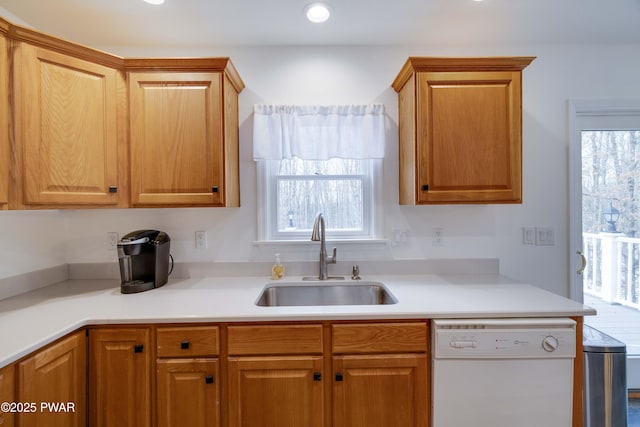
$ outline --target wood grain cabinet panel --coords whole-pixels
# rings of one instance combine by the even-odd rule
[[[14,365],[10,365],[0,369],[0,402],[16,402],[15,393],[15,369]],[[15,427],[15,417],[14,413],[0,411],[0,426],[5,427]]]
[[[254,325],[228,326],[228,351],[230,355],[264,355],[313,354],[323,354],[323,327],[319,324],[301,324],[297,325]]]
[[[123,83],[123,74],[112,68],[26,43],[18,43],[14,53],[14,102],[15,106],[16,170],[18,177],[18,206],[30,207],[73,206],[117,206],[122,192],[119,175],[118,148],[120,140],[118,126],[119,91]]]
[[[399,94],[399,132],[400,204],[474,203],[522,203],[522,71],[534,58],[410,58],[392,85]]]
[[[133,206],[239,206],[239,186],[237,96],[244,86],[228,59],[215,59],[190,62],[186,60],[132,60],[125,61],[128,72],[130,107],[131,198]]]
[[[156,332],[157,342],[157,357],[161,358],[172,357],[193,357],[214,356],[219,354],[219,327],[215,326],[189,326],[185,327],[158,327]]]
[[[80,331],[38,352],[17,365],[18,372],[17,387],[17,401],[34,403],[37,407],[35,412],[22,412],[17,414],[17,424],[22,427],[34,426],[69,427],[80,427],[86,425],[86,337],[84,331]]]
[[[428,335],[427,326],[423,321],[414,323],[378,323],[356,324],[340,324],[332,325],[332,350],[334,354],[347,353],[351,354],[366,353],[388,353],[411,352],[427,352]]]
[[[218,427],[220,423],[220,398],[219,375],[219,362],[215,359],[169,359],[157,361],[157,427]]]
[[[8,28],[8,24],[4,21],[0,19],[0,210],[8,209],[9,203],[9,180],[10,176],[9,161],[9,152],[10,148],[9,137],[9,118],[10,114],[9,95],[9,89],[8,42],[4,34]]]
[[[89,331],[89,397],[89,425],[97,427],[149,427],[151,423],[151,364],[153,359],[150,343],[150,332],[148,328],[110,328],[108,329],[93,329]]]
[[[416,355],[399,355],[351,356],[336,356],[333,360],[334,379],[333,392],[333,427],[429,427],[428,394],[428,381],[427,358],[426,354]]]
[[[229,413],[229,427],[324,427],[324,397],[322,372],[323,360],[322,356],[272,356],[270,357],[253,357],[231,358],[228,363],[229,381],[228,403]]]

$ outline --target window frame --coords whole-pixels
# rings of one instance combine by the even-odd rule
[[[278,160],[257,160],[258,200],[257,212],[258,216],[258,241],[275,242],[297,242],[310,240],[311,230],[289,231],[277,231],[277,217],[278,181],[284,179],[298,179],[303,180],[314,179],[318,180],[345,179],[360,179],[362,183],[363,196],[363,230],[359,232],[332,230],[327,222],[326,239],[333,241],[372,241],[381,239],[381,227],[380,220],[381,216],[382,182],[382,159],[366,159],[366,173],[362,175],[320,175],[316,176],[308,175],[277,175],[274,171]]]

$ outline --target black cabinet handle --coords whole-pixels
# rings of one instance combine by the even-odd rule
[[[181,341],[180,346],[181,349],[185,350],[190,348],[190,342],[188,341]]]
[[[421,186],[422,191],[428,191],[429,189],[429,185],[427,184],[425,184]]]
[[[109,193],[117,193],[117,186],[109,186]]]
[[[143,351],[144,345],[140,344],[138,345],[134,345],[134,353],[142,353]]]
[[[336,373],[335,378],[336,382],[342,382],[343,380],[343,373]]]
[[[313,380],[316,381],[321,381],[322,377],[320,372],[315,372],[313,375]]]
[[[209,375],[205,377],[205,383],[208,384],[213,384],[215,380],[213,375]]]
[[[219,187],[217,186],[213,186],[212,188],[212,192],[214,193],[218,193],[219,189]]]

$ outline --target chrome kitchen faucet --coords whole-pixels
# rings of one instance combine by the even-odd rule
[[[325,221],[322,213],[318,213],[315,218],[311,239],[311,241],[320,241],[319,266],[319,280],[325,280],[329,279],[327,272],[327,263],[335,264],[337,259],[337,248],[333,247],[333,256],[327,256],[325,236]]]

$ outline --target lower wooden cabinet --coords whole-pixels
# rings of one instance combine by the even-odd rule
[[[220,427],[221,412],[220,399],[220,363],[218,358],[220,349],[218,326],[206,325],[208,326],[159,326],[156,331],[156,352],[158,358],[156,364],[156,418],[158,427]]]
[[[90,398],[89,413],[89,425],[93,427],[149,427],[151,423],[151,373],[152,353],[149,328],[117,328],[115,329],[92,329],[89,333],[89,394]]]
[[[86,337],[84,331],[80,331],[34,354],[17,365],[17,393],[15,401],[34,406],[28,411],[17,412],[17,425],[24,427],[34,426],[61,427],[80,427],[86,425]]]
[[[229,411],[229,427],[321,427],[325,426],[324,413],[324,383],[322,375],[323,361],[322,356],[275,356],[273,357],[249,357],[231,358],[228,363],[229,381],[228,407]]]
[[[220,418],[220,407],[219,364],[217,359],[170,359],[157,361],[157,427],[178,427],[182,426],[197,427],[218,427]]]
[[[33,413],[0,414],[0,426],[9,426],[176,427],[429,427],[428,323],[416,321],[376,323],[354,322],[273,323],[159,326],[89,328],[88,337],[84,330],[73,334],[15,364],[0,370],[0,397],[4,401],[73,403],[69,412],[38,411]]]
[[[428,385],[427,356],[423,354],[397,354],[392,355],[357,356],[339,356],[333,358],[333,427],[428,427]]]
[[[0,402],[15,402],[15,368],[12,364],[8,366],[0,369]],[[5,427],[14,427],[15,423],[15,418],[14,413],[7,411],[0,411],[0,426]]]

